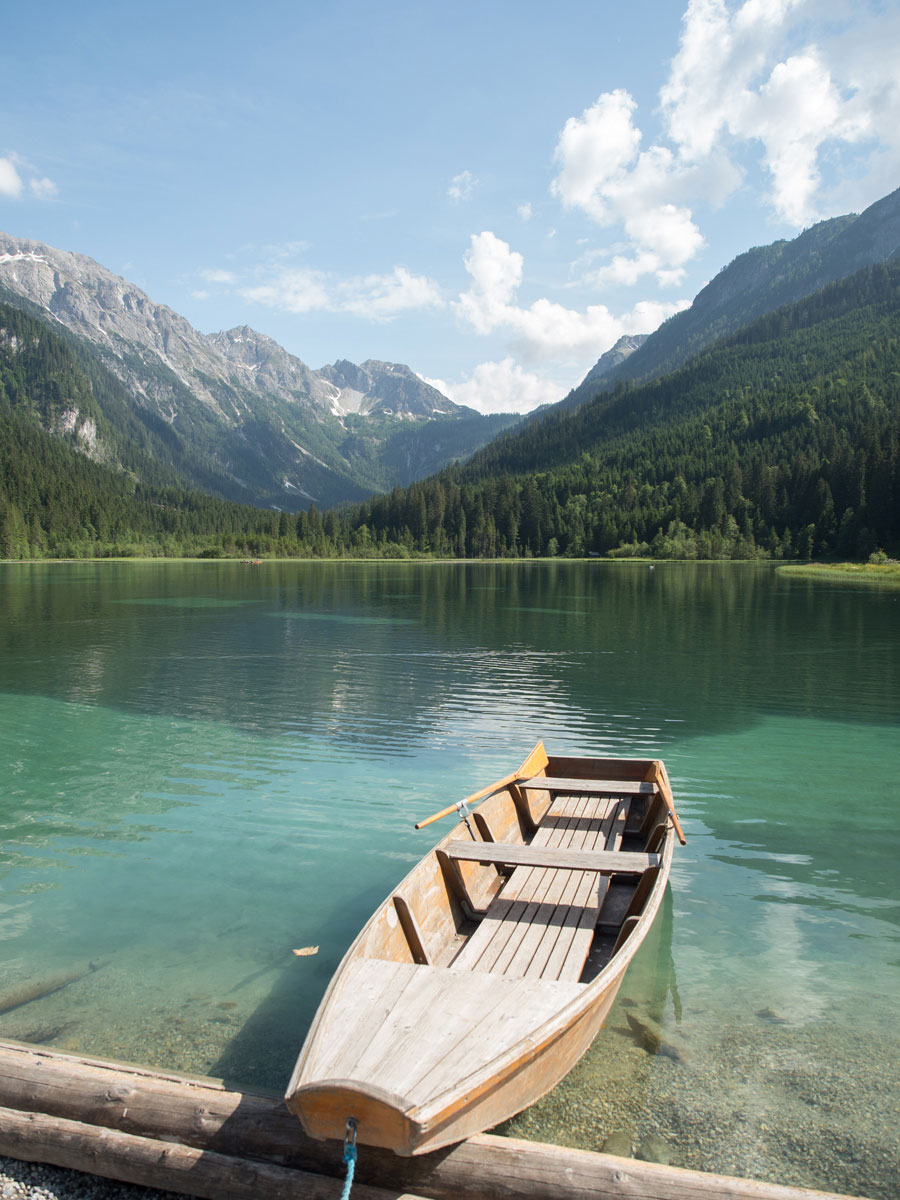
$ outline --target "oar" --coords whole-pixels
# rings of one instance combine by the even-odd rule
[[[674,801],[668,776],[665,766],[662,761],[656,760],[649,774],[657,776],[654,781],[658,784],[677,835],[681,844],[686,844],[686,840],[674,805]]]
[[[415,824],[415,829],[421,829],[455,812],[464,817],[467,805],[475,803],[489,795],[518,780],[529,778],[547,764],[547,758],[541,741],[528,756],[519,769],[458,802],[450,805],[425,819]]]

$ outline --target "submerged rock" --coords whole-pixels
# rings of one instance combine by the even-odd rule
[[[628,1011],[626,1017],[636,1041],[650,1054],[662,1054],[684,1065],[689,1061],[689,1051],[680,1042],[668,1037],[660,1024],[648,1016],[636,1014]]]
[[[636,1153],[636,1157],[641,1160],[663,1164],[669,1164],[671,1157],[671,1150],[667,1141],[658,1135],[651,1134],[646,1136],[641,1140]]]
[[[604,1141],[600,1149],[604,1153],[621,1157],[631,1157],[633,1153],[633,1144],[631,1135],[623,1131],[613,1131]]]
[[[756,1011],[756,1016],[773,1024],[783,1025],[789,1023],[788,1019],[782,1016],[776,1011],[769,1007],[765,1007]]]

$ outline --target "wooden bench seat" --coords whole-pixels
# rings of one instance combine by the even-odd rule
[[[487,864],[514,866],[545,867],[577,871],[592,871],[606,874],[615,873],[640,874],[649,868],[658,866],[661,860],[659,854],[600,850],[587,851],[538,845],[524,845],[512,843],[454,841],[449,843],[446,850],[450,858]]]
[[[506,862],[516,850],[524,856],[489,907],[476,930],[453,961],[453,967],[514,977],[577,982],[591,947],[595,927],[611,876],[602,869],[586,869],[580,857],[567,867],[532,861],[543,853],[586,856],[591,852],[617,856],[631,804],[630,798],[618,799],[582,793],[557,795],[527,848],[495,843],[450,843],[473,861]]]
[[[634,780],[603,780],[537,776],[515,783],[519,789],[540,790],[554,792],[564,792],[569,795],[586,794],[601,796],[654,795],[659,791],[657,783]]]

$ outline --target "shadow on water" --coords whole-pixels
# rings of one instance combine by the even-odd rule
[[[264,1000],[257,1006],[209,1069],[209,1074],[223,1079],[227,1085],[238,1090],[251,1090],[283,1094],[296,1060],[321,999],[348,945],[348,935],[345,921],[337,919],[324,922],[319,932],[321,944],[319,954],[297,958],[289,953],[290,964],[278,974]],[[347,896],[347,906],[351,911],[371,913],[384,898],[382,890],[373,887]]]

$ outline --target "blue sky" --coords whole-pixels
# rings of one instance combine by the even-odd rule
[[[249,323],[316,368],[339,358],[404,362],[457,400],[487,411],[526,409],[561,398],[623,333],[649,332],[746,248],[791,236],[820,218],[861,209],[900,185],[900,3],[871,0],[673,0],[445,3],[280,2],[162,1],[153,5],[50,2],[6,7],[0,41],[0,229],[88,255],[182,314],[204,333]]]

